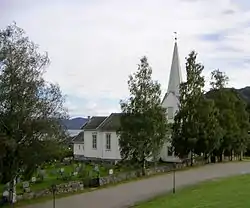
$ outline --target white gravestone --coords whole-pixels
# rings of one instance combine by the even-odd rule
[[[109,169],[109,175],[113,175],[113,169]]]

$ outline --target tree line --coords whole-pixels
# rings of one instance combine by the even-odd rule
[[[187,81],[180,84],[180,108],[175,118],[175,121],[173,125],[172,144],[174,149],[178,156],[187,158],[188,154],[195,155],[203,155],[208,161],[215,160],[222,161],[224,156],[230,156],[232,160],[234,156],[239,156],[241,160],[250,143],[249,130],[249,111],[248,104],[236,90],[232,88],[227,88],[228,81],[229,79],[226,74],[217,69],[211,73],[210,90],[206,93],[204,89],[205,80],[202,74],[204,66],[197,62],[197,54],[193,50],[187,59],[186,66]]]
[[[169,124],[167,120],[166,109],[163,108],[161,102],[161,88],[159,83],[152,80],[152,69],[149,65],[146,57],[142,58],[136,72],[129,76],[128,86],[130,91],[130,98],[121,101],[121,108],[123,113],[121,119],[121,127],[118,132],[120,136],[119,142],[122,158],[139,165],[145,173],[145,162],[149,159],[156,161],[159,159],[159,155],[164,143],[169,142],[171,145],[176,156],[179,156],[181,159],[194,158],[194,156],[203,156],[209,162],[217,160],[222,162],[224,155],[230,156],[232,160],[234,155],[238,156],[242,159],[243,154],[248,149],[250,138],[248,133],[249,129],[249,118],[250,108],[235,89],[227,87],[229,79],[226,74],[218,69],[211,72],[210,90],[206,92],[204,88],[205,86],[205,79],[203,75],[204,66],[197,62],[197,53],[193,50],[186,59],[186,67],[187,81],[180,83],[179,111],[176,113],[173,124]]]

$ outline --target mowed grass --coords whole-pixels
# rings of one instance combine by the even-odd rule
[[[244,175],[236,176],[224,179],[218,179],[204,182],[194,186],[181,189],[177,190],[176,194],[166,194],[168,195],[158,197],[151,201],[145,202],[134,207],[137,208],[198,208],[250,208],[250,175]]]

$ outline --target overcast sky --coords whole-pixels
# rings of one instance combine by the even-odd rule
[[[66,106],[68,107],[71,117],[94,115],[107,115],[112,112],[119,112],[119,100],[128,96],[127,83],[128,75],[136,71],[140,58],[146,54],[153,69],[153,78],[161,83],[163,95],[167,87],[173,50],[174,38],[173,32],[178,31],[178,42],[183,76],[185,79],[185,58],[192,49],[198,51],[198,59],[205,67],[204,74],[208,80],[210,71],[218,68],[230,77],[230,86],[238,88],[250,85],[250,0],[244,0],[70,0],[0,0],[0,28],[4,28],[15,20],[17,25],[25,30],[31,40],[40,45],[40,50],[48,52],[51,62],[46,74],[46,80],[59,83],[67,99]]]

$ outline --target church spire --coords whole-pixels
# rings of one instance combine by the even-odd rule
[[[175,36],[174,50],[173,53],[171,69],[169,79],[168,88],[167,93],[173,93],[178,96],[179,94],[179,86],[182,81],[181,71],[180,66],[178,50],[177,41],[177,34],[178,33],[174,32]]]

